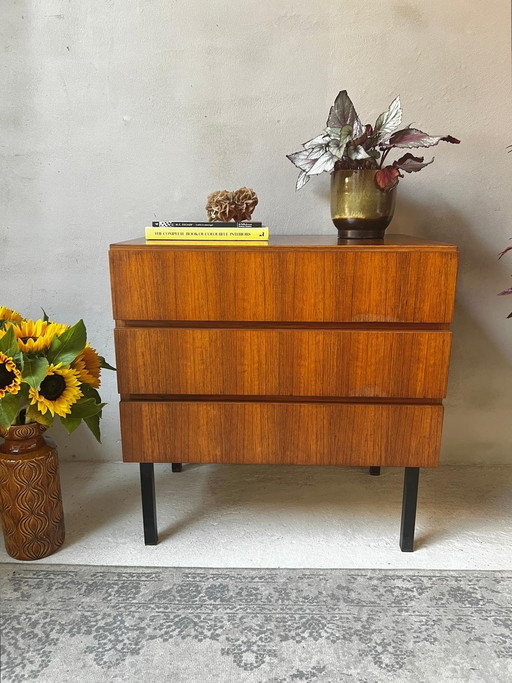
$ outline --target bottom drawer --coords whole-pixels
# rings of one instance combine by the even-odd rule
[[[443,405],[370,404],[350,403],[249,402],[127,401],[120,403],[123,459],[132,462],[165,462],[330,465],[425,467],[434,466],[438,463],[443,417]]]

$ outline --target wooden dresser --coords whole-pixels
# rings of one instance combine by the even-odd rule
[[[268,244],[148,244],[142,239],[110,245],[110,262],[123,454],[123,460],[140,463],[145,543],[157,543],[153,463],[193,463],[236,463],[368,466],[375,475],[381,466],[405,467],[400,547],[407,552],[413,549],[419,468],[438,465],[451,340],[449,325],[452,319],[457,266],[457,247],[403,235],[390,235],[378,242],[354,241],[338,245],[337,236],[319,235],[273,236]]]

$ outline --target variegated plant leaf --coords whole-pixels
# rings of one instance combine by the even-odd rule
[[[387,111],[382,113],[377,120],[374,129],[374,133],[377,137],[378,142],[387,140],[392,133],[400,124],[402,120],[402,110],[399,96],[397,96],[390,105]]]
[[[298,190],[302,188],[310,179],[306,171],[301,171],[301,172],[298,177],[296,184],[296,190]]]
[[[327,133],[323,133],[318,136],[302,144],[304,149],[309,149],[316,146],[324,144],[325,146],[329,141],[330,137]]]
[[[350,159],[355,160],[362,160],[372,158],[368,153],[360,144],[356,146],[351,146],[347,147],[347,153]]]
[[[346,146],[348,142],[352,140],[352,127],[347,125],[340,129],[340,132],[337,138],[333,138],[329,144],[327,148],[337,159],[341,159],[345,151]]]
[[[512,287],[500,292],[499,291],[499,295],[505,295],[512,294]]]
[[[412,153],[408,153],[393,163],[393,167],[394,166],[400,169],[409,173],[416,172],[420,170],[426,166],[434,162],[434,157],[428,162],[424,162],[423,157],[416,157],[411,154]]]
[[[314,175],[319,174],[323,172],[330,172],[333,170],[336,160],[336,158],[331,152],[327,151],[319,158],[318,158],[313,167],[308,171],[308,175]]]
[[[333,105],[330,110],[326,126],[333,128],[341,128],[346,125],[352,126],[353,134],[354,137],[359,137],[363,131],[363,127],[352,102],[345,89],[339,92]]]
[[[445,141],[458,145],[460,141],[451,136],[432,136],[414,128],[406,128],[392,134],[388,141],[382,146],[386,147],[411,148],[428,147],[435,146],[441,141]]]
[[[304,150],[288,155],[287,158],[300,169],[307,172],[313,167],[317,160],[325,151],[325,146],[318,146],[313,148]]]

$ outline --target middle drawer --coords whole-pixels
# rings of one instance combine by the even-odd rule
[[[266,328],[252,329],[229,327],[118,327],[115,332],[119,393],[123,395],[193,395],[331,397],[355,397],[439,399],[445,397],[450,351],[451,333],[443,330],[307,329]]]

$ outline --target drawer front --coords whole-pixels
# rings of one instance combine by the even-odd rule
[[[428,399],[440,399],[445,396],[449,360],[451,333],[447,331],[421,331],[269,329],[200,328],[117,328],[115,332],[118,387],[121,395],[196,395],[334,397],[366,397]]]
[[[243,321],[370,322],[412,322],[449,323],[452,317],[457,263],[457,254],[453,251],[364,251],[345,249],[322,251],[194,250],[163,248],[157,249],[133,248],[110,250],[111,277],[114,319],[119,320]]]
[[[219,402],[127,401],[120,404],[122,433],[123,460],[133,462],[164,462],[329,465],[426,467],[438,464],[443,410],[441,405],[364,404]]]

